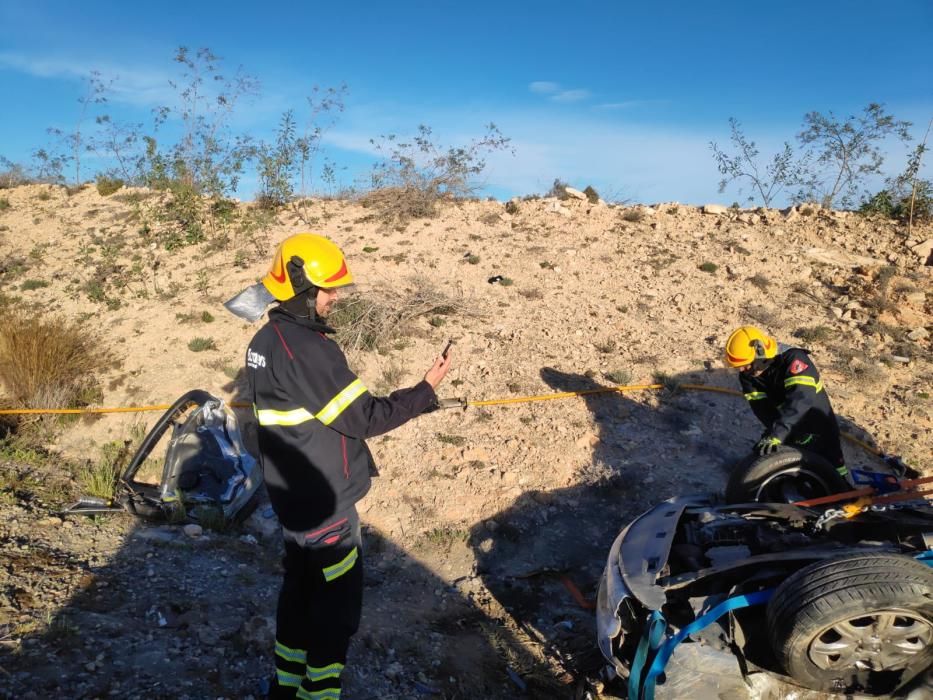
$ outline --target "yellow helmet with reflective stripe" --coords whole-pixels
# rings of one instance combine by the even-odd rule
[[[310,233],[300,233],[288,237],[279,244],[270,269],[262,280],[262,285],[279,301],[286,301],[307,290],[312,286],[327,289],[345,286],[353,283],[353,278],[347,267],[344,255],[338,246],[325,237]]]
[[[754,326],[742,326],[731,333],[726,343],[725,350],[725,363],[732,367],[740,367],[750,364],[758,359],[770,359],[776,357],[778,350],[778,342]]]

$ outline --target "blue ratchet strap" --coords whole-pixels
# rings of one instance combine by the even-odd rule
[[[916,556],[915,559],[928,566],[933,567],[933,550],[929,550]]]
[[[894,475],[866,471],[853,468],[850,472],[852,476],[853,482],[856,486],[870,486],[876,490],[877,494],[883,494],[897,491],[900,487],[898,480]]]
[[[647,627],[639,643],[631,668],[628,685],[628,697],[634,700],[639,700],[640,680],[641,674],[649,653],[655,651],[660,645],[667,626],[665,619],[660,611],[653,611],[649,617]]]
[[[629,697],[635,700],[654,700],[655,685],[658,677],[662,674],[677,645],[689,635],[698,632],[718,619],[723,615],[731,611],[767,602],[773,594],[775,589],[768,589],[762,591],[730,597],[693,621],[667,640],[661,645],[650,666],[643,685],[642,695],[632,695],[630,690]]]

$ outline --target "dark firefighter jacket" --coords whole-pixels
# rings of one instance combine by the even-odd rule
[[[817,369],[806,351],[800,348],[789,348],[775,357],[761,375],[755,377],[746,372],[739,375],[740,381],[744,395],[758,419],[767,427],[769,434],[786,443],[790,439],[799,439],[811,433],[839,443],[839,428],[828,397]]]
[[[417,416],[436,403],[435,391],[426,381],[383,397],[373,397],[348,366],[344,353],[326,334],[334,331],[319,321],[297,318],[277,308],[270,310],[268,323],[251,339],[246,358],[249,387],[259,425],[258,436],[265,481],[273,508],[286,529],[301,533],[326,522],[333,514],[352,506],[368,492],[375,466],[364,439],[387,432]]]

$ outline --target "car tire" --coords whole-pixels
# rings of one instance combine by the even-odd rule
[[[792,502],[847,491],[852,488],[846,479],[826,460],[816,453],[794,447],[783,446],[773,453],[763,456],[752,454],[737,464],[731,473],[727,485],[725,495],[726,503],[773,502]]]
[[[779,585],[767,606],[767,621],[772,649],[788,674],[798,682],[815,690],[841,693],[890,694],[933,662],[933,569],[907,556],[892,553],[868,552],[813,563],[797,571]]]

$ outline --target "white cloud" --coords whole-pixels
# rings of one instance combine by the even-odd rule
[[[168,83],[171,76],[164,72],[97,62],[92,64],[86,61],[53,57],[35,57],[12,53],[0,53],[0,66],[26,74],[45,79],[81,80],[91,75],[92,71],[98,71],[105,83],[112,81],[107,99],[137,106],[148,107],[170,103],[176,95]]]
[[[558,83],[547,81],[534,81],[529,84],[529,90],[532,92],[542,94],[549,94],[557,92],[560,88]]]
[[[603,103],[595,105],[593,109],[604,111],[619,111],[648,106],[653,106],[669,104],[668,100],[630,100],[610,103]]]
[[[570,90],[564,90],[552,95],[549,99],[556,102],[576,102],[586,99],[590,96],[590,92],[585,89],[574,89]]]
[[[529,90],[534,93],[546,96],[548,100],[556,102],[565,103],[577,102],[589,98],[591,94],[589,90],[581,88],[569,89],[563,89],[559,83],[548,81],[534,81],[529,84]]]

